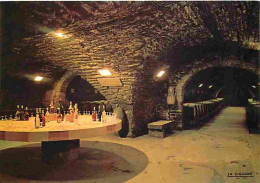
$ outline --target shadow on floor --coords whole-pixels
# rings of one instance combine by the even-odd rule
[[[89,142],[85,141],[81,143],[80,154],[79,158],[72,161],[56,161],[46,162],[42,160],[42,157],[40,144],[36,144],[6,149],[0,151],[0,178],[1,182],[11,182],[18,182],[22,180],[58,181],[73,181],[82,180],[82,182],[125,182],[138,174],[144,170],[148,163],[148,159],[144,153],[134,148],[127,146],[113,143],[99,142]]]

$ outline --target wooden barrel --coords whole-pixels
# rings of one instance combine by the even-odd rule
[[[190,127],[192,126],[194,119],[194,106],[184,106],[183,109],[183,128],[186,129],[192,128]]]
[[[200,117],[200,113],[199,106],[197,105],[194,106],[195,112],[195,118],[197,121]]]

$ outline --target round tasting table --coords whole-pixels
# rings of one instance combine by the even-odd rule
[[[0,121],[0,140],[14,141],[31,142],[41,142],[42,151],[43,159],[48,160],[58,157],[68,159],[76,159],[79,155],[80,139],[110,134],[119,131],[122,127],[121,120],[113,116],[108,116],[106,122],[101,123],[100,121],[92,121],[92,115],[79,115],[77,122],[73,122],[63,121],[60,124],[55,121],[46,122],[46,126],[42,128],[35,128],[35,117],[30,117],[29,121],[16,121],[12,120]]]

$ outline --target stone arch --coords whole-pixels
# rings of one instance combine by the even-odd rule
[[[215,97],[216,98],[217,98],[219,94],[223,89],[223,87],[221,88],[216,92]]]
[[[189,64],[182,66],[182,69],[178,70],[178,72],[171,75],[172,79],[175,75],[181,75],[180,79],[176,82],[177,100],[178,109],[182,110],[183,101],[184,97],[184,91],[185,87],[189,81],[193,78],[193,76],[199,72],[210,68],[219,67],[230,67],[237,68],[251,72],[259,76],[260,76],[260,71],[258,67],[253,64],[242,61],[239,61],[234,59],[230,59],[228,60],[216,60],[212,62],[210,62],[196,61],[191,64]]]
[[[215,95],[215,99],[216,98],[220,95],[218,94],[223,90],[223,86],[222,88],[218,89]],[[254,98],[255,96],[251,89],[248,89],[249,92],[251,96],[251,98]]]
[[[69,71],[68,70],[60,79],[60,80],[55,83],[53,90],[50,91],[48,95],[45,95],[45,105],[48,106],[52,100],[53,102],[54,100],[54,105],[58,105],[57,104],[60,98],[61,100],[61,101],[67,105],[69,104],[69,101],[67,101],[66,96],[66,90],[69,84],[75,77],[79,75],[77,72]]]
[[[65,73],[57,83],[55,86],[55,93],[53,98],[54,102],[55,103],[57,104],[59,100],[60,98],[62,102],[66,104],[69,104],[69,101],[67,101],[66,96],[66,91],[69,84],[75,77],[79,75],[77,72],[69,71]]]

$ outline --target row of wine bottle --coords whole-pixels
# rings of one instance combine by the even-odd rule
[[[48,118],[47,117],[49,112],[48,113],[48,108],[46,113],[44,116],[44,112],[45,111],[40,109],[42,108],[37,108],[36,111],[35,124],[35,128],[41,128],[45,126],[46,124],[46,118],[47,118],[48,121]],[[47,115],[46,116],[45,118],[45,115]]]
[[[48,109],[48,107],[46,112],[44,115],[44,110],[42,110],[39,108],[40,109],[36,109],[35,126],[35,128],[43,128],[46,124],[46,122],[49,122],[49,118],[50,114]],[[95,121],[106,122],[107,120],[107,114],[105,111],[105,109],[102,113],[100,109],[97,113],[95,110],[95,107],[94,110],[92,114],[92,120]],[[72,121],[70,118],[70,122],[78,122],[78,110],[76,107],[73,111],[72,109],[69,114],[72,118]],[[57,112],[57,123],[60,123],[64,120],[64,116],[66,116],[62,114],[60,109],[58,107]],[[112,114],[111,112],[110,114]]]
[[[104,109],[106,108],[103,104],[102,109],[100,104],[97,111],[95,107],[94,106],[94,110],[90,111],[82,111],[82,113],[80,113],[76,104],[73,106],[71,101],[68,111],[65,111],[63,106],[60,100],[58,106],[55,110],[53,103],[52,101],[48,108],[36,108],[35,116],[37,120],[39,119],[39,123],[40,124],[34,125],[38,127],[45,126],[45,118],[50,114],[56,113],[57,115],[57,122],[63,121],[65,116],[65,114],[75,114],[75,116],[77,116],[81,114],[84,115],[88,114],[92,115],[92,120],[95,121],[101,121],[102,118],[106,120],[106,116],[110,114]],[[14,117],[13,119],[13,115],[10,115],[10,117],[6,115],[5,116],[1,116],[1,120],[7,120],[28,121],[30,116],[29,112],[30,110],[32,118],[34,115],[32,111],[32,109],[28,110],[28,108],[23,106],[24,105],[17,105],[17,109]],[[44,123],[41,125],[40,121]]]
[[[17,105],[17,110],[15,116],[15,120],[26,121],[30,120],[29,119],[29,114],[27,106],[24,111],[23,105],[21,105],[21,109],[19,105]]]

